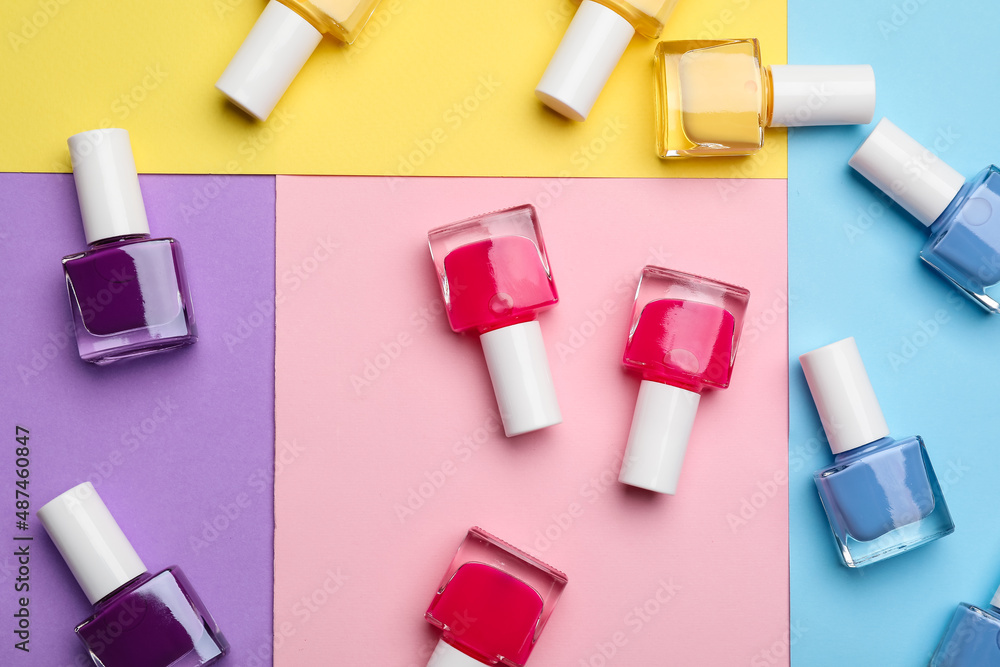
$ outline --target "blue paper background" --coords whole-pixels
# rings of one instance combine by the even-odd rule
[[[926,665],[958,602],[987,604],[1000,581],[1000,458],[995,411],[1000,382],[1000,316],[990,316],[962,296],[917,259],[926,235],[919,224],[847,167],[847,161],[872,127],[808,128],[791,131],[789,196],[790,372],[790,510],[792,665]],[[789,7],[790,64],[872,64],[876,72],[879,99],[875,122],[884,115],[928,147],[938,140],[944,159],[968,178],[1000,157],[997,110],[1000,105],[1000,63],[992,54],[1000,21],[1000,4],[992,2],[954,3],[931,0],[884,1],[850,0],[834,4],[792,0]],[[953,535],[908,554],[854,572],[841,565],[810,474],[832,461],[797,359],[799,354],[850,335],[855,336],[894,436],[923,435],[958,528]]]

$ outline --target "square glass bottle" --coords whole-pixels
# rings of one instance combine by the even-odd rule
[[[71,488],[39,509],[38,517],[94,608],[94,614],[75,628],[77,635],[97,667],[199,667],[216,663],[228,652],[229,646],[210,613],[180,569],[172,566],[156,574],[150,574],[90,482]]]
[[[871,123],[875,106],[875,80],[870,65],[848,66],[807,66],[785,65],[761,66],[759,41],[755,39],[707,40],[664,41],[657,46],[654,62],[656,78],[656,150],[660,158],[752,155],[763,147],[764,128]]]
[[[922,438],[915,436],[895,440],[891,437],[854,338],[848,338],[799,356],[800,361],[835,459],[834,464],[815,473],[814,479],[843,563],[849,567],[861,567],[905,552],[952,533],[954,525]]]
[[[62,261],[80,357],[85,361],[101,365],[116,361],[170,350],[194,343],[198,339],[180,246],[173,238],[151,238],[128,133],[121,129],[103,129],[76,134],[68,140],[86,240],[89,246],[86,251],[66,256]]]
[[[425,619],[443,632],[441,637],[427,667],[476,667],[481,664],[523,667],[537,642],[567,582],[566,575],[475,526],[468,533],[446,572],[425,614]]]

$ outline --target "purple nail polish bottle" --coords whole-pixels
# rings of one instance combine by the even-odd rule
[[[156,574],[150,574],[91,484],[87,481],[60,495],[38,510],[38,517],[94,607],[95,614],[76,627],[75,631],[97,667],[196,667],[216,663],[228,652],[229,646],[212,617],[182,572],[174,566]]]
[[[83,360],[101,365],[124,359],[165,351],[193,343],[197,337],[179,243],[170,238],[151,238],[127,130],[113,128],[88,131],[72,136],[68,140],[88,250],[64,257],[63,264],[80,356]]]

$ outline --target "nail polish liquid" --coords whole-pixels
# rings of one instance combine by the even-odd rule
[[[930,667],[1000,667],[1000,590],[998,590],[988,606],[979,607],[963,603],[958,606],[947,630],[930,661]]]
[[[953,532],[954,525],[923,441],[918,435],[898,440],[891,438],[854,339],[848,338],[800,356],[800,361],[835,458],[833,465],[815,472],[814,479],[843,563],[849,567],[861,567],[913,549]]]
[[[427,621],[442,631],[442,637],[427,667],[455,667],[502,664],[511,667],[522,667],[527,661],[567,581],[565,575],[478,528],[472,528],[458,551],[425,615]]]
[[[871,122],[875,104],[875,76],[870,66],[761,66],[759,42],[755,39],[661,41],[655,52],[656,93],[657,153],[662,158],[687,157],[740,156],[753,154],[763,147],[765,127],[864,124]]]
[[[229,646],[211,615],[181,570],[173,566],[156,574],[150,574],[91,484],[87,482],[67,491],[38,510],[39,519],[94,607],[94,614],[75,628],[77,634],[97,667],[197,667],[216,663],[228,652]]]
[[[71,137],[69,142],[88,250],[67,256],[62,260],[79,353],[83,360],[100,365],[169,350],[195,343],[197,335],[180,245],[172,238],[151,238],[127,132],[118,128],[86,132]]]
[[[428,235],[431,254],[437,273],[450,325],[454,331],[479,334],[506,434],[513,436],[560,423],[561,419],[537,315],[558,303],[558,297],[534,208],[528,205],[496,212],[433,230]]]
[[[883,119],[850,160],[850,165],[914,216],[928,229],[929,237],[920,254],[921,259],[969,298],[989,312],[1000,313],[1000,169],[990,165],[969,181],[938,157],[915,141],[887,119]]]
[[[632,320],[623,358],[624,367],[641,374],[642,379],[619,482],[662,493],[675,494],[685,452],[702,391],[709,388],[723,389],[729,386],[742,325],[749,299],[749,292],[743,288],[692,275],[648,265],[643,269],[632,313]]]

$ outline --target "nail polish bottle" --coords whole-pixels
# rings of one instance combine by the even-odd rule
[[[922,439],[918,435],[894,441],[891,437],[854,338],[848,338],[804,354],[799,359],[835,459],[834,465],[816,472],[814,478],[843,562],[848,567],[861,567],[905,552],[952,533],[954,525]]]
[[[693,275],[652,266],[643,269],[636,294],[623,359],[624,366],[641,374],[642,378],[619,479],[621,483],[665,494],[675,494],[684,457],[702,392],[708,388],[723,389],[729,386],[744,318],[750,295],[746,289]]]
[[[37,511],[38,517],[94,608],[94,614],[75,628],[75,632],[85,646],[95,665],[102,667],[194,667],[216,663],[228,652],[229,646],[212,617],[181,570],[173,566],[155,574],[149,573],[90,482],[85,482],[63,493]]]
[[[982,608],[963,603],[959,605],[943,638],[931,659],[930,667],[984,667],[1000,665],[1000,590],[998,590],[987,607]]]
[[[293,80],[322,40],[323,34],[328,34],[347,44],[352,44],[370,19],[380,0],[270,0],[251,31],[215,85],[218,90],[224,94],[236,105],[260,121],[266,120]]]
[[[480,667],[484,665],[505,665],[509,667],[524,667],[567,582],[566,575],[475,526],[468,533],[445,574],[425,614],[425,619],[443,632],[426,667]]]
[[[678,0],[583,0],[535,91],[537,97],[546,105],[567,118],[578,121],[585,120],[636,32],[651,39],[657,39]]]
[[[450,325],[455,332],[475,332],[479,334],[506,435],[511,437],[557,424],[562,422],[537,314],[555,305],[558,297],[534,207],[524,205],[473,218],[433,230],[428,235],[430,250],[441,288]]]
[[[993,313],[1000,312],[1000,184],[1000,170],[995,166],[987,167],[969,181],[929,150],[923,147],[887,119],[883,118],[849,162],[851,166],[899,204],[928,229],[929,237],[920,254],[921,259],[984,309]]]
[[[765,127],[790,127],[871,123],[874,114],[876,91],[873,69],[869,65],[835,66],[761,65],[759,44],[757,39],[733,39],[729,40],[670,41],[661,42],[655,51],[657,154],[662,158],[752,155],[763,147]]]
[[[73,135],[68,141],[88,250],[62,258],[80,356],[83,360],[100,365],[169,350],[194,343],[197,336],[180,245],[172,238],[151,238],[128,134],[124,129],[100,129]]]

